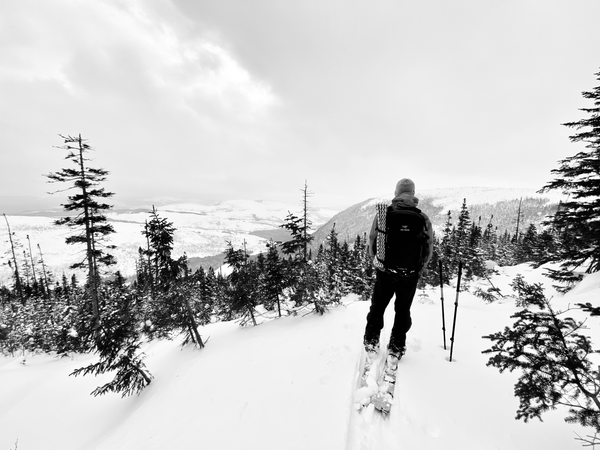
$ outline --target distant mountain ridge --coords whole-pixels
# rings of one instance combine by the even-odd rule
[[[210,265],[215,267],[222,263],[222,254],[229,241],[238,249],[244,244],[250,253],[264,251],[266,242],[270,239],[282,241],[288,236],[281,226],[289,212],[300,215],[300,206],[279,202],[251,200],[231,200],[210,205],[195,202],[156,204],[159,215],[172,222],[177,230],[174,237],[174,258],[186,253],[193,268]],[[428,214],[439,233],[445,221],[448,209],[452,210],[452,217],[455,222],[462,202],[466,197],[472,220],[481,220],[482,227],[487,225],[493,213],[493,224],[502,232],[506,229],[514,232],[519,199],[523,197],[521,229],[525,230],[529,223],[538,223],[555,211],[559,196],[538,195],[533,189],[452,188],[419,191],[419,207]],[[54,209],[7,215],[15,240],[19,245],[17,256],[21,264],[29,235],[35,259],[40,258],[36,246],[40,245],[46,266],[59,278],[63,272],[70,273],[68,266],[83,259],[83,249],[76,246],[67,246],[64,242],[70,231],[52,224],[56,217],[64,215],[55,199]],[[126,276],[134,274],[139,248],[145,245],[142,233],[144,221],[149,220],[149,208],[138,204],[128,209],[119,205],[106,216],[117,232],[111,235],[110,243],[117,247],[113,253],[118,265],[111,270],[120,270]],[[357,235],[362,235],[370,229],[377,201],[391,201],[390,195],[366,200],[340,212],[310,209],[309,216],[316,229],[314,247],[324,242],[334,223],[340,240],[354,241]],[[0,225],[0,285],[10,283],[11,273],[8,266],[10,246],[6,227]]]
[[[466,200],[471,220],[486,227],[490,220],[500,234],[507,230],[512,233],[516,230],[519,205],[521,201],[521,212],[520,229],[524,231],[531,223],[539,224],[549,215],[554,213],[562,196],[555,193],[539,194],[533,189],[519,188],[464,187],[460,188],[434,189],[418,191],[415,196],[419,199],[418,207],[431,218],[435,233],[440,233],[447,219],[447,211],[451,212],[452,221],[455,225],[464,199]],[[337,214],[314,233],[313,247],[316,248],[325,242],[334,224],[339,240],[353,242],[357,236],[369,232],[375,213],[375,205],[380,202],[390,202],[394,195],[388,195],[369,199],[352,206]]]

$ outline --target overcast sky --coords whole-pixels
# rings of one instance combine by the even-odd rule
[[[578,109],[588,105],[580,93],[599,85],[594,74],[600,71],[600,0],[317,0],[313,1],[187,0],[7,0],[0,2],[0,195],[43,195],[53,188],[42,175],[66,167],[59,134],[83,135],[95,149],[92,165],[111,171],[106,187],[116,193],[115,199],[130,197],[168,197],[213,201],[242,198],[297,202],[306,179],[316,204],[339,209],[391,191],[400,177],[412,177],[419,188],[470,186],[543,187],[557,161],[582,149],[568,140],[570,130],[559,124],[585,117]]]

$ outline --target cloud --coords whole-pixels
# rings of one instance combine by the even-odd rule
[[[169,180],[162,188],[176,187],[178,194],[190,189],[188,180],[194,175],[193,167],[200,167],[201,178],[223,178],[213,174],[232,159],[234,151],[241,143],[249,153],[260,152],[265,133],[263,124],[281,102],[266,82],[257,79],[234,58],[226,48],[192,32],[194,25],[166,1],[109,1],[80,2],[72,0],[54,0],[50,2],[23,1],[0,5],[0,38],[4,44],[0,49],[0,95],[4,100],[0,106],[0,128],[8,132],[0,138],[0,143],[18,150],[5,155],[4,173],[0,185],[5,193],[14,189],[17,183],[6,168],[15,164],[31,172],[30,181],[37,189],[41,182],[33,179],[50,170],[51,157],[39,158],[44,166],[20,159],[18,155],[58,144],[56,133],[71,134],[82,132],[98,150],[97,156],[102,165],[121,175],[145,172],[148,178]],[[143,180],[132,180],[130,176],[116,185],[142,193]],[[27,132],[29,142],[20,139],[16,128]],[[54,167],[61,161],[55,151]],[[147,191],[154,195],[159,189],[155,186]]]
[[[356,201],[386,192],[399,176],[417,178],[422,187],[481,183],[540,186],[557,160],[569,152],[568,133],[559,124],[574,118],[582,104],[579,92],[591,88],[598,63],[588,59],[598,44],[593,21],[600,3],[582,0],[577,8],[558,0],[535,0],[480,3],[464,0],[449,3],[439,0],[362,3],[332,0],[297,2],[218,0],[53,0],[0,2],[0,187],[0,193],[37,195],[48,190],[41,175],[61,167],[63,155],[51,146],[60,144],[57,134],[83,134],[97,150],[94,163],[111,171],[108,183],[118,196],[176,196],[220,200],[238,197],[294,200],[305,179],[320,198]]]

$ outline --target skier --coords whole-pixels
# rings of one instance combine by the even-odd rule
[[[389,206],[380,204],[369,235],[369,252],[373,259],[376,269],[376,280],[374,288],[364,336],[364,344],[367,352],[378,353],[380,334],[384,324],[384,312],[395,293],[395,316],[387,353],[392,357],[400,359],[406,351],[406,335],[412,324],[410,310],[420,276],[424,267],[426,267],[433,253],[433,229],[430,219],[416,207],[418,200],[415,196],[415,184],[411,179],[403,178],[396,185],[394,198]],[[417,228],[416,233],[397,233],[398,229],[404,231],[411,227]]]

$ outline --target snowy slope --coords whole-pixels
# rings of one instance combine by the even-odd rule
[[[91,355],[76,355],[69,359],[56,359],[46,355],[21,357],[0,357],[0,449],[56,450],[245,449],[351,450],[358,449],[455,449],[558,450],[579,449],[574,432],[585,435],[587,430],[562,422],[562,410],[545,416],[545,421],[526,424],[513,419],[519,401],[513,397],[513,386],[518,374],[501,374],[485,365],[487,357],[480,352],[490,346],[481,336],[504,328],[515,308],[513,299],[508,298],[489,304],[467,293],[460,293],[453,363],[448,361],[448,351],[443,349],[439,290],[420,292],[413,307],[413,328],[409,334],[408,351],[399,368],[395,405],[387,421],[376,415],[370,420],[353,409],[353,395],[357,382],[362,333],[368,304],[348,296],[343,305],[322,316],[297,316],[274,320],[253,328],[240,329],[236,323],[212,324],[202,329],[203,338],[210,338],[205,349],[180,348],[177,342],[161,341],[146,344],[147,366],[156,378],[140,396],[123,399],[113,394],[93,399],[89,394],[103,379],[67,377],[68,373],[94,359]],[[593,274],[564,298],[551,292],[559,306],[586,300],[598,305],[597,294],[600,274]],[[522,266],[503,268],[491,281],[508,294],[508,283],[520,272],[531,282],[542,281],[541,271]],[[445,287],[448,346],[455,296],[453,288]],[[597,333],[599,318],[588,318],[589,331]]]

